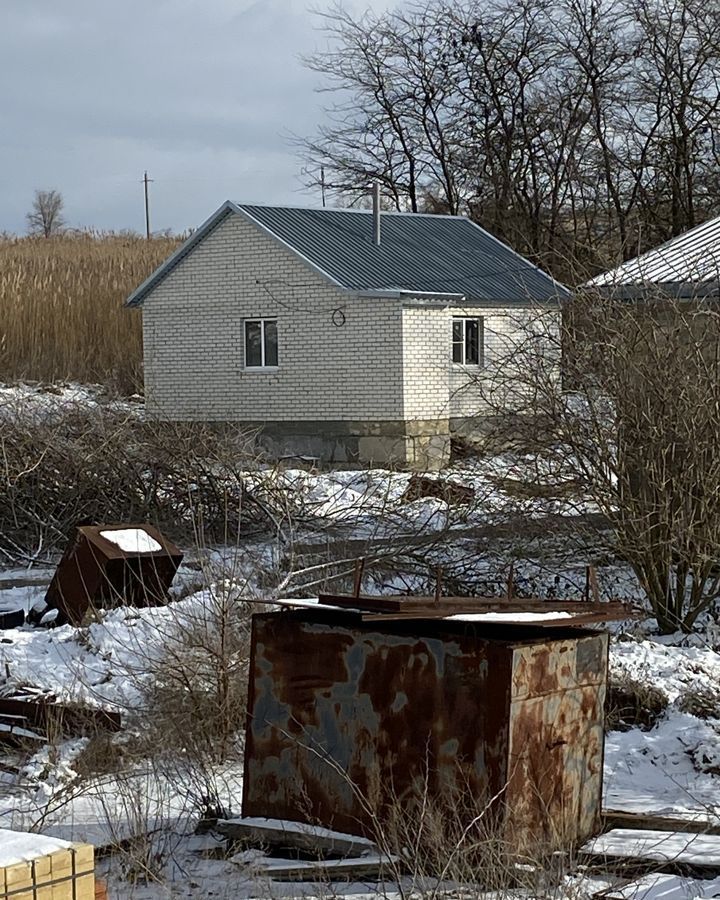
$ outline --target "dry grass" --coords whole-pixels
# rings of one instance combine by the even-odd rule
[[[669,704],[669,698],[662,689],[648,682],[636,680],[625,674],[617,676],[611,674],[606,702],[605,731],[626,731],[633,727],[638,727],[644,731],[650,730],[664,714]]]
[[[142,386],[142,340],[140,311],[123,309],[123,300],[177,247],[178,239],[162,237],[147,241],[137,236],[79,234],[45,238],[0,239],[0,380],[74,381],[102,383],[119,392],[138,391]]]

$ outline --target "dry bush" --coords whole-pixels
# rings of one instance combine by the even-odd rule
[[[142,332],[140,311],[124,309],[123,301],[178,246],[178,239],[163,237],[148,241],[136,236],[78,234],[40,238],[0,239],[0,380],[26,379],[52,381],[67,379],[83,382],[99,382],[122,392],[139,391],[142,387]]]
[[[440,799],[419,794],[409,801],[396,802],[385,819],[379,844],[389,853],[401,859],[415,886],[426,896],[442,895],[450,884],[460,885],[473,896],[473,888],[478,892],[541,891],[552,876],[551,848],[539,844],[530,847],[525,839],[522,848],[512,837],[511,828],[502,826],[493,809],[493,804],[469,793],[452,792]]]
[[[544,329],[540,314],[528,325],[519,320],[517,330],[478,379],[478,390],[493,419],[492,441],[516,439],[518,448],[533,445],[538,476],[561,485],[575,484],[580,496],[591,502],[610,527],[614,552],[631,565],[662,632],[691,631],[700,617],[711,611],[720,594],[720,463],[716,450],[720,437],[720,319],[714,306],[700,296],[679,300],[650,288],[637,298],[585,292],[564,304],[562,329],[550,319]]]
[[[177,754],[201,767],[237,757],[242,747],[246,713],[251,610],[221,585],[209,589],[210,602],[189,621],[185,620],[164,637],[164,650],[159,658],[149,660],[142,677],[147,680],[144,704],[140,712],[144,736],[149,754],[173,757]]]
[[[707,687],[700,687],[689,689],[683,693],[679,699],[677,705],[680,710],[701,719],[720,719],[720,693]]]
[[[0,415],[0,552],[13,560],[25,556],[31,547],[35,558],[63,548],[78,522],[148,522],[156,525],[172,539],[183,541],[195,538],[199,521],[208,540],[222,541],[272,523],[265,502],[255,501],[245,488],[246,474],[258,465],[250,435],[238,428],[216,429],[206,425],[144,422],[136,415],[111,408],[74,403],[51,415],[27,416],[21,409],[1,408]]]
[[[636,726],[645,731],[651,729],[663,715],[669,704],[669,698],[663,690],[647,682],[640,681],[627,676],[610,678],[606,702],[605,731],[626,731]]]

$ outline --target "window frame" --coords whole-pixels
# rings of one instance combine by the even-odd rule
[[[243,320],[243,362],[245,371],[260,373],[278,371],[279,365],[278,318],[272,317],[259,317],[247,318]],[[248,326],[260,324],[260,347],[261,361],[260,365],[252,365],[248,364]],[[271,323],[275,325],[277,362],[272,365],[266,364],[266,327],[267,323]]]
[[[452,315],[451,342],[451,361],[453,366],[479,368],[484,368],[485,364],[485,325],[484,316],[459,315]],[[468,341],[467,328],[467,322],[473,322],[477,324],[478,332],[478,362],[467,362]],[[462,323],[462,341],[456,341],[454,331],[456,323]],[[462,350],[462,361],[455,361],[455,346],[460,346]]]

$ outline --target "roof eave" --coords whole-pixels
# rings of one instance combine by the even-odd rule
[[[579,291],[594,293],[605,299],[629,300],[638,299],[647,300],[664,299],[692,300],[697,299],[718,298],[720,294],[720,283],[714,280],[703,282],[683,282],[633,283],[595,284],[589,283],[580,287]]]
[[[124,306],[131,308],[142,306],[145,298],[154,288],[184,257],[188,255],[195,246],[226,217],[234,211],[232,201],[227,201],[195,230],[185,242],[178,248],[137,288],[130,295],[125,301]]]
[[[453,300],[461,300],[465,298],[465,294],[454,292],[442,292],[418,290],[368,288],[366,289],[355,289],[348,292],[354,297],[370,299],[403,299],[408,298],[431,299],[436,299],[446,302]]]

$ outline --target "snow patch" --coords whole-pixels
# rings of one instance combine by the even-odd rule
[[[130,553],[154,553],[162,550],[162,546],[143,529],[133,528],[108,531],[101,531],[100,536],[119,547],[123,552]]]
[[[572,613],[559,611],[548,613],[516,612],[497,612],[477,613],[457,614],[445,617],[446,619],[451,620],[468,622],[483,621],[508,622],[508,623],[519,622],[536,622],[552,620],[570,619],[574,618]],[[517,602],[521,604],[522,600]]]
[[[4,829],[0,829],[0,866],[5,867],[36,859],[54,852],[71,848],[71,843],[60,839],[37,834],[17,832]]]

